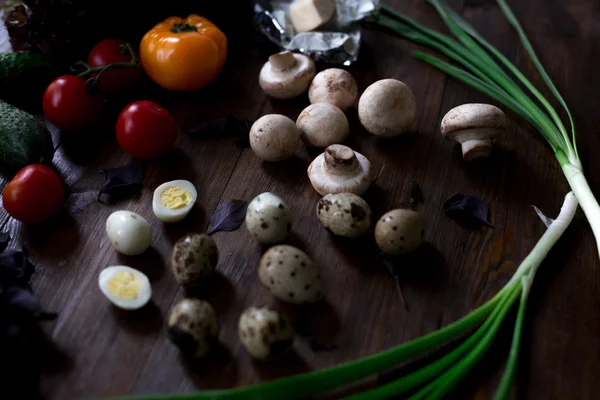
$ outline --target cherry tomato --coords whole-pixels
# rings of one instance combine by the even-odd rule
[[[127,63],[132,61],[131,56],[125,47],[126,42],[116,39],[105,39],[96,44],[89,53],[87,62],[90,67],[97,67],[115,63]],[[103,92],[113,94],[123,92],[128,90],[134,85],[141,75],[141,67],[116,67],[102,73],[97,84],[98,89]],[[94,77],[98,74],[91,74]]]
[[[4,207],[10,216],[19,221],[26,223],[39,223],[51,217],[58,211],[64,200],[64,188],[60,178],[51,168],[40,164],[34,164],[25,167],[6,185],[2,193],[2,199]]]
[[[72,75],[64,75],[55,79],[47,88],[43,97],[43,110],[46,117],[50,122],[60,129],[69,130],[78,130],[100,119],[102,108],[102,98],[97,94],[90,94],[86,86],[86,81],[82,78]]]
[[[177,133],[177,129],[175,121],[173,117],[166,109],[159,105],[150,101],[143,100],[141,101],[136,101],[126,106],[120,114],[117,121],[116,128],[117,139],[121,147],[128,153],[134,157],[145,159],[150,159],[159,157],[166,153],[175,141]]]

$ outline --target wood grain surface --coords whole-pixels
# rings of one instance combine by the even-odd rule
[[[252,27],[252,4],[248,3],[224,26],[232,44],[226,69],[216,82],[195,94],[173,95],[148,86],[135,94],[162,103],[173,112],[181,128],[175,149],[164,159],[148,163],[143,192],[130,198],[95,200],[102,178],[98,169],[123,165],[130,160],[114,140],[114,112],[87,137],[55,137],[58,150],[54,161],[73,193],[64,212],[42,226],[24,227],[1,212],[2,228],[13,236],[12,246],[28,248],[37,267],[32,286],[47,310],[59,312],[58,319],[44,326],[66,359],[61,367],[44,375],[39,389],[45,400],[70,400],[131,394],[188,392],[200,389],[237,387],[334,365],[379,352],[450,323],[477,307],[502,287],[545,230],[530,205],[535,205],[549,215],[556,215],[569,188],[549,147],[534,130],[511,114],[508,133],[496,141],[491,157],[482,164],[466,164],[458,146],[439,134],[440,119],[450,108],[468,102],[486,102],[490,100],[412,58],[411,52],[419,47],[376,31],[365,31],[359,61],[349,68],[362,90],[377,79],[396,78],[411,86],[418,101],[418,116],[410,133],[394,140],[378,140],[361,129],[354,108],[347,112],[352,128],[347,144],[368,157],[381,176],[365,196],[375,216],[408,203],[410,181],[421,184],[425,202],[416,208],[426,217],[426,244],[402,266],[403,288],[410,311],[403,309],[392,279],[373,255],[371,237],[352,244],[334,238],[319,225],[314,211],[319,196],[311,187],[305,171],[315,154],[301,148],[295,158],[281,163],[263,163],[248,149],[238,149],[230,138],[191,138],[185,131],[191,126],[229,113],[252,120],[268,113],[280,113],[295,119],[308,102],[306,96],[290,101],[269,100],[258,86],[258,71],[268,56],[278,50]],[[165,320],[173,304],[185,295],[172,276],[168,260],[174,242],[185,233],[206,231],[209,216],[218,205],[230,199],[250,200],[264,190],[279,194],[293,209],[294,225],[289,243],[304,249],[322,268],[326,298],[322,305],[295,307],[277,302],[259,282],[256,268],[263,249],[245,229],[213,234],[220,253],[217,277],[199,295],[209,301],[218,313],[224,350],[212,359],[194,364],[185,361],[167,338]],[[600,371],[600,262],[591,231],[581,212],[541,268],[529,300],[514,398],[524,399],[598,399],[597,375]],[[600,45],[600,4],[595,0],[534,0],[510,1],[548,71],[575,115],[581,157],[592,189],[600,196],[600,158],[594,154],[600,145],[600,76],[596,68]],[[298,337],[291,355],[275,363],[253,362],[237,339],[237,320],[246,307],[266,304],[287,312],[300,332],[313,334],[338,346],[333,352],[313,352],[304,337]],[[451,0],[453,6],[542,89],[542,84],[494,0]],[[151,305],[133,313],[116,310],[97,288],[98,273],[108,265],[126,264],[144,271],[151,280],[154,294]],[[123,208],[144,215],[151,222],[154,236],[151,249],[137,258],[117,255],[106,238],[105,222],[110,212]],[[163,225],[152,215],[151,194],[158,185],[172,179],[190,179],[198,188],[198,201],[190,216],[179,224]],[[490,398],[499,379],[512,328],[507,324],[494,348],[450,398]],[[442,202],[455,191],[478,196],[489,204],[492,228],[466,229],[444,216]],[[435,29],[444,29],[434,10],[422,0],[395,0],[387,3]]]

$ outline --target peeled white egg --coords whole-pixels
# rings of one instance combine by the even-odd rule
[[[148,277],[140,271],[127,266],[110,266],[101,271],[98,282],[102,293],[116,306],[123,309],[130,310],[139,309],[148,303],[152,294],[151,286]]]
[[[192,183],[186,180],[176,180],[164,183],[157,187],[154,192],[152,204],[155,216],[161,221],[167,223],[178,222],[187,216],[196,202],[197,197],[197,193],[196,189]]]
[[[151,243],[152,239],[152,233],[150,225],[143,217],[136,213],[124,210],[120,210],[112,213],[108,218],[106,222],[106,229],[107,235],[114,248],[120,253],[131,256],[140,254],[147,250]]]

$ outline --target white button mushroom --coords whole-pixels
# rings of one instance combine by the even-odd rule
[[[343,142],[349,134],[349,123],[344,113],[336,106],[326,103],[317,103],[307,107],[300,113],[296,123],[298,129],[301,136],[301,140],[308,146],[315,147],[326,147],[330,145]]]
[[[316,68],[314,62],[309,57],[302,54],[293,53],[288,50],[269,56],[269,61],[264,64],[260,72],[259,79],[259,83],[263,91],[271,97],[279,99],[290,99],[298,96],[305,92],[310,84],[316,73]]]
[[[318,203],[316,209],[318,218],[323,227],[330,230],[333,234],[354,239],[359,237],[366,233],[371,227],[371,210],[367,203],[360,197],[352,193],[338,193],[324,196]]]
[[[192,298],[186,298],[177,303],[170,313],[168,320],[168,332],[170,340],[175,344],[184,355],[194,357],[201,357],[206,355],[214,348],[218,341],[219,328],[216,314],[213,308],[208,302]]]
[[[358,88],[357,83],[353,76],[345,70],[337,68],[329,68],[318,73],[313,79],[309,87],[309,99],[312,104],[317,103],[328,103],[337,106],[344,112],[348,107],[355,105],[358,95]]]
[[[460,143],[462,147],[463,158],[467,161],[471,161],[488,157],[491,151],[492,144],[491,140],[500,135],[506,130],[506,120],[504,112],[497,107],[489,104],[482,104],[472,103],[461,105],[450,110],[444,117],[441,123],[441,132],[444,137],[453,139]]]
[[[334,0],[294,0],[290,6],[290,18],[296,32],[305,32],[313,30],[324,24],[331,19],[336,8]]]
[[[107,235],[114,248],[120,253],[131,256],[140,254],[147,250],[151,243],[152,237],[152,233],[150,225],[143,217],[136,213],[130,211],[120,210],[112,213],[108,218],[106,222],[106,229]]]
[[[373,135],[384,137],[393,137],[407,132],[414,122],[416,115],[416,100],[412,91],[407,85],[400,81],[393,79],[383,79],[372,84],[364,91],[359,100],[358,109],[358,113],[360,121],[364,128]]]
[[[373,177],[369,160],[361,154],[344,145],[335,144],[326,148],[325,152],[315,158],[308,168],[307,172],[312,185],[317,192],[323,196],[332,193],[340,193],[345,192],[360,195],[366,191],[373,181]]]
[[[376,242],[381,251],[387,254],[394,255],[405,255],[410,253],[417,249],[423,241],[424,235],[425,223],[423,217],[418,212],[407,209],[395,209],[384,214],[377,223],[375,229],[375,236]]]
[[[99,273],[98,284],[103,294],[117,307],[127,310],[133,310],[141,308],[149,302],[152,294],[151,286],[148,277],[140,271],[127,266],[118,265],[120,266],[111,266],[106,268]]]
[[[293,156],[297,150],[300,142],[300,134],[294,122],[289,118],[283,115],[275,114],[268,114],[255,121],[250,130],[249,137],[251,148],[257,156],[266,161],[276,162],[284,160]]]
[[[287,245],[279,245],[271,248],[264,254],[260,261],[259,268],[259,277],[263,285],[265,285],[273,295],[283,301],[296,304],[315,303],[319,301],[323,298],[322,289],[322,283],[318,268],[308,255],[295,247]]]
[[[292,216],[289,208],[281,198],[274,194],[269,192],[265,192],[255,197],[248,205],[245,221],[248,231],[259,240],[262,244],[272,244],[280,242],[287,238],[292,226]]]
[[[171,265],[174,276],[177,282],[183,286],[189,288],[198,286],[204,282],[214,271],[219,259],[217,246],[211,237],[205,234],[199,234],[195,233],[185,235],[175,243],[171,257]]]
[[[241,314],[238,324],[238,333],[241,343],[252,357],[261,360],[274,359],[283,354],[292,347],[295,335],[295,332],[287,316],[276,311],[265,307],[250,307]]]

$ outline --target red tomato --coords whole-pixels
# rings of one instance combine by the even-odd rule
[[[126,42],[115,39],[105,39],[96,44],[89,53],[87,62],[90,67],[97,67],[115,63],[126,63],[131,61],[131,56],[127,50],[122,50],[121,46],[125,46]],[[116,67],[102,73],[97,84],[100,91],[113,94],[126,91],[132,87],[138,79],[141,73],[141,68],[137,67]],[[92,74],[93,77],[98,74]]]
[[[64,199],[64,188],[60,178],[52,169],[46,166],[38,164],[34,164],[25,167],[6,185],[2,193],[2,199],[4,207],[10,216],[19,221],[26,223],[36,223],[41,222],[49,218],[57,212],[62,204]]]
[[[175,121],[173,117],[166,109],[159,105],[149,101],[143,100],[141,101],[136,101],[126,106],[120,114],[117,121],[116,128],[117,139],[121,147],[133,157],[145,159],[150,159],[159,157],[166,153],[175,141],[177,133],[177,129]]]
[[[82,78],[72,75],[64,75],[55,79],[47,88],[43,97],[43,110],[46,117],[50,122],[60,129],[69,130],[75,130],[80,129],[100,119],[102,108],[102,98],[97,94],[90,94],[86,86],[86,81]]]

